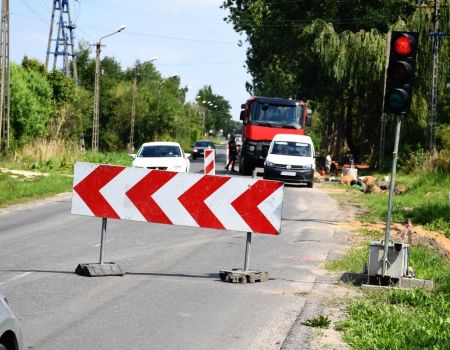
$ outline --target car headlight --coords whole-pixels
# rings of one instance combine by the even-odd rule
[[[255,146],[251,145],[248,147],[249,151],[251,151],[251,152],[255,150]]]
[[[198,150],[196,149],[193,150],[194,152],[198,152]]]
[[[305,165],[304,168],[307,169],[312,169],[313,168],[312,164],[307,164],[309,165]]]
[[[273,163],[269,161],[265,161],[265,165],[268,166],[274,166],[274,163]]]

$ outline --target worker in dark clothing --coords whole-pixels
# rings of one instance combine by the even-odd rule
[[[229,140],[228,145],[229,160],[225,168],[228,172],[231,165],[231,172],[235,172],[234,166],[237,159],[238,151],[238,147],[235,141],[235,137],[236,136],[232,135]]]

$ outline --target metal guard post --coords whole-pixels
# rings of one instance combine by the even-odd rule
[[[393,156],[392,169],[390,185],[389,193],[389,197],[387,218],[385,235],[384,246],[383,260],[382,269],[382,276],[385,277],[389,262],[388,259],[388,251],[390,239],[390,229],[392,212],[394,191],[396,176],[396,172],[398,153],[399,140],[400,136],[401,120],[404,115],[404,112],[400,115],[396,114],[396,129],[394,149]]]
[[[102,223],[101,238],[100,251],[100,255],[99,264],[103,264],[104,246],[106,235],[107,222],[107,218],[102,218]]]

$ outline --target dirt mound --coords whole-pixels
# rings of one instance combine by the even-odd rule
[[[420,226],[414,226],[410,229],[411,233],[411,240],[413,244],[423,243],[428,245],[450,262],[450,239],[439,233],[427,230]],[[386,227],[386,223],[368,223],[357,221],[341,223],[340,225],[351,230],[363,229],[372,230],[376,230],[384,234]],[[393,241],[401,241],[401,234],[405,226],[400,224],[391,224],[390,234]]]

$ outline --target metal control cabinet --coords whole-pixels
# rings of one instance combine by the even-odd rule
[[[409,244],[401,243],[389,243],[388,246],[388,257],[387,255],[388,262],[385,276],[393,278],[401,278],[407,275],[408,271],[408,252]],[[375,276],[382,275],[383,271],[384,242],[371,242],[370,245],[368,269],[368,276]]]

